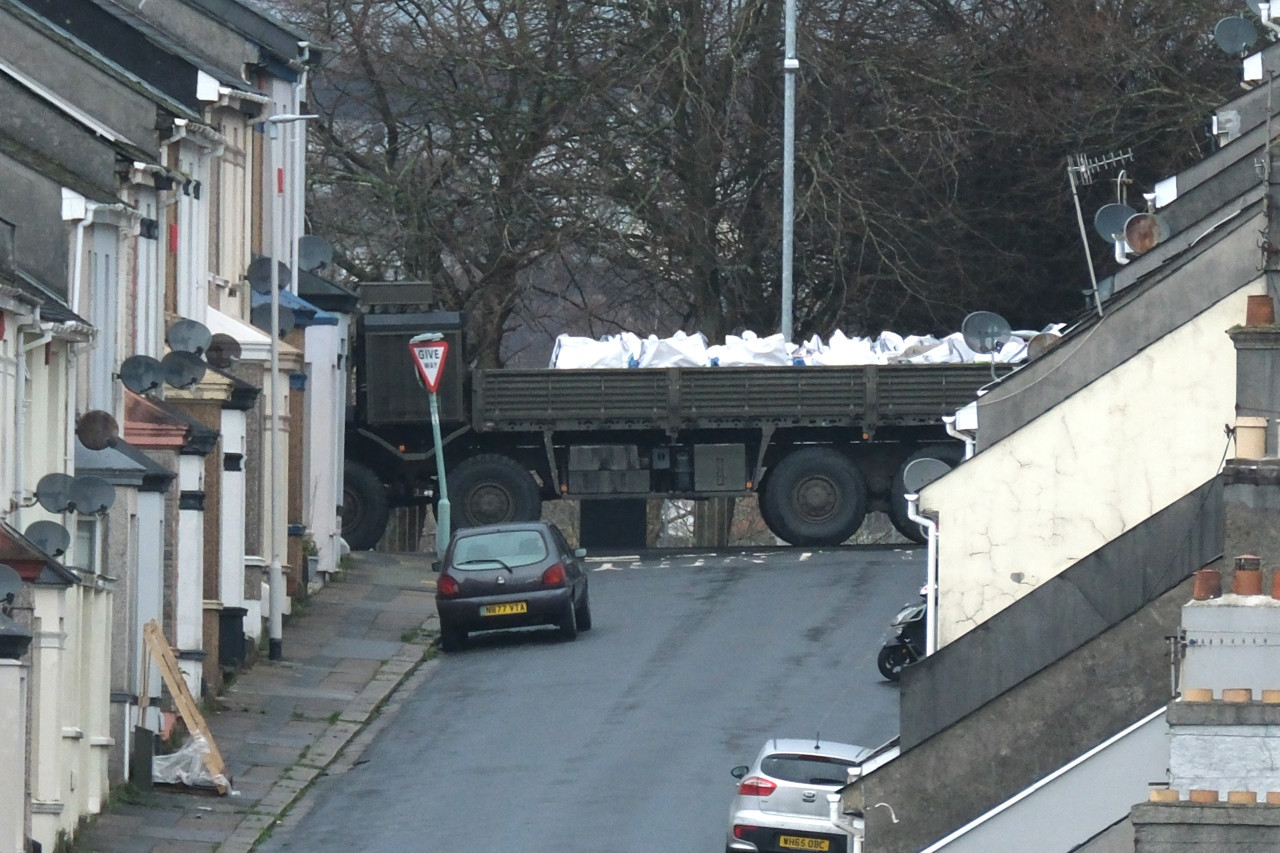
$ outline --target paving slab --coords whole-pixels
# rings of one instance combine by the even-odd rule
[[[347,567],[284,621],[281,661],[260,660],[235,676],[223,694],[210,702],[205,717],[210,733],[231,772],[231,791],[222,798],[204,790],[168,786],[140,790],[91,820],[72,840],[71,853],[249,853],[273,826],[302,817],[291,813],[305,789],[331,767],[348,767],[371,737],[378,710],[406,680],[427,671],[437,626],[429,561],[425,556],[360,552],[347,557]]]

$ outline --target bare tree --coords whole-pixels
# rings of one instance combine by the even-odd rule
[[[431,280],[443,306],[469,311],[483,365],[521,358],[535,347],[530,330],[598,333],[629,327],[642,332],[771,330],[779,325],[783,0],[287,0],[300,24],[334,49],[332,59],[313,81],[313,108],[324,116],[313,155],[312,227],[335,242],[340,266],[356,279],[407,278]],[[1136,159],[1128,176],[1143,188],[1205,153],[1201,117],[1234,86],[1235,64],[1212,48],[1211,25],[1238,3],[1216,0],[811,0],[801,4],[797,119],[796,332],[952,331],[968,311],[999,310],[1018,326],[1037,326],[1080,310],[1087,276],[1064,171],[1067,154],[1132,148]],[[1099,185],[1085,199],[1094,208],[1112,199],[1115,186]]]

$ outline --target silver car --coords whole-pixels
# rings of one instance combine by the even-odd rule
[[[845,786],[849,779],[849,768],[857,768],[874,751],[868,747],[811,739],[770,739],[752,764],[735,767],[730,773],[740,781],[732,805],[725,853],[785,853],[789,851],[820,851],[824,853],[849,853],[852,847],[850,835],[831,820],[831,806],[826,796]]]

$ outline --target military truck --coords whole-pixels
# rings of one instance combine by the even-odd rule
[[[441,332],[450,345],[438,391],[451,514],[455,527],[539,518],[545,501],[579,499],[583,537],[595,545],[633,546],[644,532],[644,501],[657,498],[692,499],[757,496],[762,520],[782,541],[800,546],[838,545],[853,536],[870,510],[887,512],[901,533],[919,542],[923,533],[907,518],[900,473],[912,459],[930,455],[956,465],[962,456],[959,443],[948,437],[941,418],[970,402],[993,377],[990,364],[701,367],[610,369],[472,369],[466,354],[463,315],[430,310],[412,313],[367,313],[358,317],[352,353],[354,392],[347,428],[342,532],[352,549],[372,548],[383,534],[390,507],[435,501],[437,479],[428,398],[407,346],[410,338],[427,331]]]

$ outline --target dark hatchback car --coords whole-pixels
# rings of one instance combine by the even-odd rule
[[[557,625],[563,638],[571,640],[592,626],[587,577],[580,562],[586,550],[572,549],[557,526],[541,521],[491,525],[462,529],[455,533],[442,560],[434,566],[439,572],[436,601],[441,626],[440,647],[446,652],[464,646],[471,632],[544,625]]]

